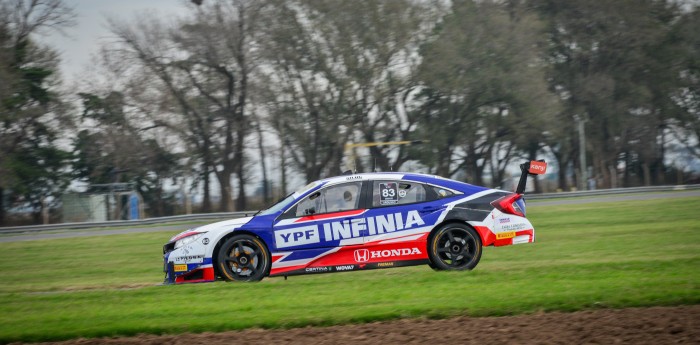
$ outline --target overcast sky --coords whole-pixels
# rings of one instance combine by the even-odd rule
[[[61,72],[67,84],[71,84],[90,63],[92,55],[97,53],[100,41],[107,38],[111,35],[106,28],[107,17],[114,16],[125,19],[131,17],[134,13],[146,10],[153,11],[160,15],[175,15],[184,13],[186,9],[184,5],[185,0],[124,0],[113,1],[107,0],[64,0],[68,5],[74,8],[77,15],[76,21],[78,25],[66,29],[67,37],[57,33],[37,37],[61,53]]]

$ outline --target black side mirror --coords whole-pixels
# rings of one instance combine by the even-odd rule
[[[304,210],[305,215],[311,215],[316,213],[315,209],[312,207],[313,208],[308,208]]]

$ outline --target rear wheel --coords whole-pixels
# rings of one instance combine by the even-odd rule
[[[228,238],[220,248],[217,258],[217,262],[219,270],[223,278],[230,281],[259,281],[268,273],[270,266],[270,261],[267,248],[260,239],[249,235],[242,234]]]
[[[466,225],[458,223],[450,223],[444,225],[435,232],[430,241],[428,250],[431,263],[431,267],[437,270],[471,270],[477,265],[480,259],[482,251],[482,245],[480,237],[476,231]]]

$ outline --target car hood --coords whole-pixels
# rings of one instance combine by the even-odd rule
[[[212,233],[216,233],[224,231],[230,231],[235,229],[249,222],[253,217],[245,217],[241,218],[238,218],[227,220],[205,225],[198,227],[186,230],[172,237],[170,241],[176,238],[182,234],[188,232]]]
[[[239,218],[227,220],[202,226],[192,229],[193,230],[201,232],[209,232],[219,230],[231,230],[232,228],[241,226],[249,222],[253,217],[242,217],[244,218]]]

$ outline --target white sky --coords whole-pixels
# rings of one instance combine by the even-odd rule
[[[185,13],[188,8],[184,5],[188,0],[94,0],[64,0],[66,4],[73,7],[77,17],[75,26],[66,29],[66,36],[56,32],[47,35],[36,37],[41,41],[49,45],[61,54],[61,73],[67,85],[71,85],[90,64],[92,55],[98,52],[100,41],[109,37],[111,33],[106,29],[107,17],[114,16],[125,19],[130,17],[135,13],[146,10],[153,11],[159,15],[176,15]]]

